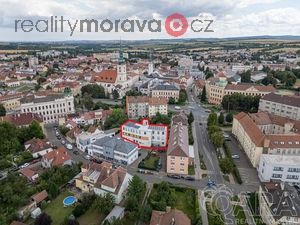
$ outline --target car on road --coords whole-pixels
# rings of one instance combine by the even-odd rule
[[[207,185],[208,187],[212,187],[217,185],[216,184],[215,181],[214,181],[210,179],[209,178]]]
[[[61,140],[61,136],[57,136],[57,139],[60,140]]]
[[[167,174],[167,177],[175,179],[181,179],[181,176],[173,174]]]
[[[196,179],[194,177],[188,176],[183,178],[186,180],[193,181]]]
[[[74,147],[70,144],[67,144],[66,147],[68,150],[72,150],[73,148]]]
[[[180,110],[182,108],[178,106],[173,107],[177,110]]]
[[[79,155],[79,153],[76,149],[73,153],[76,155]]]
[[[240,156],[238,154],[234,154],[233,156],[232,154],[232,159],[240,159]]]
[[[66,144],[65,140],[62,140],[61,142],[63,145]]]
[[[201,127],[203,125],[201,121],[199,124]]]
[[[84,158],[88,160],[91,160],[92,157],[89,155],[85,155]]]
[[[205,112],[210,113],[211,111],[212,110],[206,109]]]
[[[20,169],[28,167],[30,164],[28,163],[26,163],[22,165],[21,164]]]

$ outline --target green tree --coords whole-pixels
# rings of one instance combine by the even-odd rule
[[[204,87],[201,94],[201,99],[200,97],[201,102],[206,102],[206,88],[204,85]]]
[[[218,118],[216,113],[210,113],[207,120],[207,125],[209,126],[213,125],[217,125],[217,120]]]
[[[99,196],[96,198],[93,204],[94,208],[98,210],[101,213],[105,215],[107,215],[113,208],[115,203],[115,199],[114,198],[110,193],[106,193],[106,194]]]
[[[93,109],[94,105],[93,99],[92,99],[91,95],[85,93],[83,99],[83,104],[85,108],[89,110]]]
[[[224,139],[222,133],[220,132],[216,132],[212,134],[211,137],[212,142],[216,148],[218,148],[222,147],[223,143],[224,143]]]
[[[1,158],[6,158],[4,157],[10,154],[14,154],[22,150],[22,146],[17,135],[17,128],[13,125],[9,123],[5,122],[1,122],[3,123],[0,123],[0,154]]]
[[[82,96],[86,96],[84,95],[87,94],[91,96],[93,98],[106,98],[104,86],[103,88],[101,85],[93,84],[89,84],[84,86],[81,89]]]
[[[233,120],[233,114],[231,113],[227,113],[225,118],[226,122],[231,123]]]
[[[128,118],[127,116],[121,108],[115,108],[117,109],[113,109],[113,113],[107,118],[104,124],[104,128],[107,129],[111,128],[120,127]]]
[[[179,93],[178,105],[179,104],[184,104],[187,100],[187,95],[186,90],[182,89],[181,89]]]
[[[225,124],[224,123],[224,114],[221,112],[218,118],[218,123],[221,125]]]
[[[2,105],[4,104],[0,104],[0,116],[5,116],[6,114],[6,110],[4,106]]]
[[[49,186],[49,195],[50,199],[55,199],[59,194],[60,193],[59,188],[56,183],[52,182],[51,182]]]
[[[114,99],[118,99],[119,97],[119,93],[115,88],[112,92],[112,95]]]
[[[168,103],[169,104],[176,104],[176,100],[172,97],[170,97]]]
[[[39,123],[40,122],[38,122],[34,120],[29,126],[29,132],[31,137],[33,138],[33,137],[42,139],[43,137],[44,139],[44,134],[42,128]]]
[[[188,116],[188,123],[191,125],[193,123],[194,119],[193,113],[191,111]]]
[[[42,214],[38,216],[34,223],[34,225],[50,225],[52,224],[52,220],[50,216],[45,213],[42,213]]]
[[[250,83],[251,81],[251,70],[248,70],[240,74],[241,78],[241,82],[246,83]]]
[[[214,76],[213,72],[209,71],[204,74],[206,74],[205,78],[206,80],[210,78],[210,77],[214,77]]]
[[[223,158],[222,160],[221,158],[219,164],[221,169],[223,173],[228,174],[232,172],[233,168],[233,164],[231,160],[232,159],[227,158]]]

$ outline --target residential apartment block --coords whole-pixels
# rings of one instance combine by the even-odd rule
[[[81,166],[81,172],[78,178],[76,178],[75,183],[76,187],[83,192],[93,192],[98,195],[103,195],[109,193],[113,195],[117,204],[121,202],[124,196],[129,184],[129,182],[133,177],[128,173],[126,169],[121,167],[114,169],[111,163],[104,162],[100,164],[94,163]]]
[[[272,114],[292,119],[296,120],[300,120],[300,96],[293,95],[293,96],[274,94],[276,93],[271,93],[269,94],[264,96],[260,99],[259,108],[260,111],[266,111]]]
[[[152,117],[159,113],[163,115],[167,115],[168,111],[168,99],[166,98],[157,97],[157,98],[153,97],[143,96],[126,96],[126,111],[129,118],[151,117]]]
[[[271,183],[264,183],[260,186],[258,194],[259,194],[259,204],[260,214],[263,221],[266,225],[300,225],[300,200],[298,196],[299,195],[295,187],[281,183],[269,182]]]
[[[98,158],[113,162],[119,164],[125,165],[129,165],[133,163],[138,157],[138,145],[123,140],[119,138],[107,136],[104,137],[96,140],[91,143],[87,148],[87,150],[88,154],[96,158]]]
[[[136,144],[140,147],[155,147],[164,149],[167,145],[167,141],[168,133],[167,125],[160,125],[150,124],[148,119],[143,119],[142,122],[128,121],[121,126],[121,137]]]
[[[213,77],[208,79],[205,86],[206,88],[206,92],[208,100],[209,103],[217,105],[221,104],[222,100],[225,95],[231,95],[235,93],[239,93],[244,95],[255,96],[263,96],[275,91],[276,90],[273,86],[269,85],[270,86],[265,86],[253,84],[229,84],[226,77],[223,75],[219,75],[219,77]]]
[[[22,113],[26,113],[33,112],[38,114],[42,116],[43,118],[44,123],[58,123],[59,119],[65,117],[69,114],[75,113],[74,102],[74,97],[72,96],[68,96],[61,94],[51,94],[49,95],[45,95],[41,96],[31,95],[25,97],[21,99],[21,103],[20,108]]]
[[[188,135],[188,123],[187,116],[182,112],[173,116],[171,126],[167,152],[167,173],[172,174],[188,175],[188,169],[189,165],[193,164],[193,158],[190,156],[193,155],[189,152]]]
[[[279,182],[296,183],[300,183],[300,156],[279,155],[272,155],[262,154],[259,164],[258,168],[258,174],[261,181],[266,182],[275,181]]]
[[[291,120],[283,117],[273,115],[266,112],[260,112],[251,114],[247,114],[242,112],[234,116],[232,132],[236,137],[242,146],[244,150],[251,162],[254,167],[257,167],[262,154],[273,155],[278,155],[278,157],[282,155],[296,156],[300,158],[300,121]]]
[[[179,94],[180,90],[177,86],[169,84],[160,84],[156,86],[151,90],[151,96],[154,97],[163,97],[168,99],[173,98],[177,101],[179,98]]]

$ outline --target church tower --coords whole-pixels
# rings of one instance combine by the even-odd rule
[[[117,69],[117,82],[120,83],[127,81],[126,65],[123,55],[121,43],[120,41],[120,49],[118,62]]]
[[[148,73],[149,75],[153,73],[154,71],[154,66],[152,58],[152,52],[150,52],[150,61],[148,67]]]

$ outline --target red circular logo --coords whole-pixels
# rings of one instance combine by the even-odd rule
[[[174,13],[166,18],[165,23],[165,28],[167,32],[169,35],[177,37],[183,35],[187,30],[188,26],[188,22],[186,18],[186,17],[181,14],[177,13]]]

